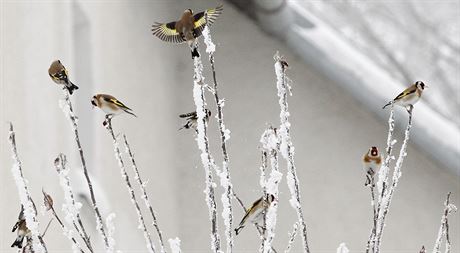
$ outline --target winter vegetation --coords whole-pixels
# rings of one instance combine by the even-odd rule
[[[196,109],[197,118],[196,141],[204,174],[204,200],[208,208],[209,220],[202,223],[209,226],[210,240],[210,251],[217,253],[232,253],[235,243],[235,219],[233,212],[235,208],[242,208],[249,217],[257,211],[261,211],[261,215],[245,223],[247,231],[253,225],[260,239],[259,252],[268,253],[282,252],[272,247],[275,237],[286,239],[284,253],[290,252],[297,237],[302,246],[302,252],[311,253],[310,243],[315,244],[308,236],[308,222],[300,190],[301,183],[297,172],[294,142],[290,134],[291,126],[288,99],[291,94],[291,82],[287,74],[290,65],[277,51],[274,57],[274,67],[276,82],[271,87],[278,97],[280,123],[268,127],[262,134],[260,140],[261,163],[260,168],[260,193],[262,210],[256,210],[256,205],[252,206],[245,205],[237,195],[232,182],[229,150],[227,144],[230,138],[230,130],[226,128],[224,120],[224,100],[219,92],[215,58],[216,45],[212,42],[210,27],[204,26],[203,35],[212,75],[211,80],[212,84],[205,82],[202,57],[193,57],[193,81],[192,96]],[[148,180],[141,177],[142,168],[137,165],[134,153],[125,134],[115,134],[112,125],[112,115],[107,115],[104,125],[113,141],[113,151],[131,202],[137,215],[140,231],[145,239],[145,250],[149,252],[174,253],[181,253],[181,241],[190,240],[175,238],[166,240],[159,226],[161,219],[155,212],[146,188]],[[394,135],[396,119],[392,104],[389,114],[386,147],[382,165],[379,170],[377,183],[369,185],[371,193],[372,223],[369,238],[363,238],[363,249],[367,252],[380,253],[384,242],[385,225],[392,221],[387,217],[403,171],[412,124],[412,118],[417,116],[417,106],[409,111],[407,124],[398,157],[393,156],[394,147],[398,141]],[[72,187],[67,158],[64,154],[59,154],[53,163],[58,176],[56,183],[61,186],[65,200],[61,209],[64,218],[61,217],[52,196],[43,190],[44,204],[45,208],[52,218],[56,220],[60,229],[68,240],[73,252],[96,252],[92,242],[96,236],[88,233],[80,214],[82,204],[77,201]],[[22,219],[27,224],[26,233],[26,241],[21,251],[42,253],[47,252],[45,234],[40,232],[40,225],[34,202],[31,197],[30,192],[26,178],[28,168],[23,168],[18,153],[13,126],[10,122],[9,139],[11,147],[13,162],[11,171],[16,184],[24,214]],[[65,116],[69,120],[90,195],[92,208],[96,219],[96,229],[104,245],[104,252],[117,252],[113,235],[116,228],[114,224],[116,209],[104,219],[99,210],[87,167],[78,129],[78,119],[73,110],[69,92],[65,89],[60,104]],[[277,223],[281,222],[277,214],[280,196],[279,187],[283,180],[286,175],[286,182],[290,195],[289,202],[297,217],[289,234],[276,234]],[[218,165],[211,152],[207,110],[207,95],[212,95],[216,106],[215,117],[217,121],[222,164]],[[445,202],[440,227],[433,250],[434,253],[440,252],[443,240],[445,240],[445,252],[450,252],[452,247],[449,232],[448,216],[458,209],[450,201],[450,192]],[[337,249],[337,253],[349,253],[346,243],[341,243]],[[134,175],[134,182],[129,176],[127,170],[130,166]],[[143,210],[139,201],[143,201],[146,211]],[[120,140],[124,146],[124,156],[120,145]],[[221,190],[220,205],[217,199]],[[219,229],[219,223],[223,223],[223,229]],[[157,234],[152,237],[152,229]],[[136,194],[136,185],[140,194]],[[221,238],[225,238],[225,247],[223,242]],[[78,96],[78,91],[73,95]]]

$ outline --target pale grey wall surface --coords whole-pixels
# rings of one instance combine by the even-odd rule
[[[9,247],[15,236],[10,231],[19,210],[19,200],[10,171],[11,164],[6,121],[12,121],[16,127],[19,150],[34,198],[39,201],[42,186],[54,196],[58,207],[62,202],[62,195],[52,163],[58,152],[69,154],[69,164],[74,172],[73,183],[86,192],[69,125],[58,106],[61,91],[51,82],[46,72],[51,61],[59,57],[69,69],[72,78],[80,88],[73,97],[80,120],[82,139],[91,171],[100,187],[95,194],[106,196],[105,215],[115,211],[117,248],[125,252],[146,252],[141,232],[137,230],[137,219],[115,161],[111,140],[102,125],[103,113],[92,109],[89,100],[92,93],[110,93],[134,109],[139,117],[120,116],[114,120],[114,129],[128,135],[143,177],[149,179],[148,189],[165,237],[181,237],[183,252],[210,252],[208,212],[204,197],[204,174],[192,131],[177,131],[183,122],[176,115],[194,110],[192,95],[192,62],[188,48],[165,43],[150,35],[150,25],[155,21],[166,21],[176,18],[186,7],[198,10],[215,6],[215,1],[126,1],[19,2],[2,0],[1,5],[1,74],[0,175],[1,181],[0,252],[15,252]],[[285,56],[291,67],[288,73],[293,82],[293,96],[289,98],[293,141],[296,148],[296,160],[312,252],[334,252],[341,241],[346,243],[353,252],[363,252],[371,224],[371,210],[368,190],[364,185],[360,157],[371,144],[384,148],[387,125],[354,100],[348,93],[293,55],[282,43],[262,33],[256,25],[227,3],[224,12],[213,27],[213,38],[217,45],[216,60],[221,96],[226,99],[224,111],[226,126],[232,131],[229,142],[230,166],[235,190],[246,204],[260,196],[259,177],[260,156],[258,148],[260,135],[268,124],[278,125],[279,113],[272,56],[277,49]],[[460,204],[460,184],[458,178],[431,160],[414,146],[410,145],[399,186],[394,197],[384,236],[384,252],[417,252],[423,244],[431,248],[437,234],[446,193],[452,190],[454,203]],[[296,218],[288,203],[289,193],[283,177],[275,246],[281,253],[287,242],[287,233]],[[257,252],[259,241],[253,228],[247,227],[235,240],[235,252]],[[51,252],[70,252],[70,244],[54,223],[45,238]],[[450,224],[453,252],[460,252],[460,224],[458,213],[451,216]],[[220,163],[220,154],[216,123],[214,117],[210,124],[211,149]],[[84,222],[93,227],[94,216],[85,208]],[[243,216],[242,210],[235,205],[235,224]],[[400,130],[405,119],[397,118],[397,126]],[[47,216],[39,216],[43,227],[47,221]],[[300,252],[300,237],[293,252]],[[209,107],[214,109],[212,97],[208,96]],[[207,57],[203,57],[205,69],[209,69]],[[93,240],[99,237],[93,229]],[[211,77],[206,70],[208,82]]]

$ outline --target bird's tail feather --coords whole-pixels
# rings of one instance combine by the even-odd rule
[[[128,110],[124,110],[125,112],[129,114],[135,116],[133,117],[137,117],[137,115],[136,115],[132,112]]]
[[[70,81],[69,82],[69,86],[67,86],[67,88],[69,91],[70,95],[72,95],[74,90],[80,89],[79,88],[79,87],[75,85],[75,84]]]
[[[235,229],[235,233],[237,236],[240,232],[242,228],[243,230],[244,226],[241,225]]]
[[[192,54],[192,59],[196,57],[200,57],[200,55],[197,49],[197,47],[193,47],[191,52]]]
[[[22,248],[23,240],[24,240],[24,236],[18,236],[11,246],[11,247],[15,247]]]
[[[388,106],[394,103],[392,102],[394,101],[391,101],[389,102],[385,105],[381,108],[384,109]]]

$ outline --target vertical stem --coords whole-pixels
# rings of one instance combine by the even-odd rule
[[[164,243],[161,230],[159,228],[155,212],[149,200],[147,192],[145,186],[145,184],[140,176],[138,168],[129,144],[126,135],[123,135],[125,147],[126,147],[126,151],[128,154],[130,158],[132,165],[132,167],[135,173],[135,178],[137,181],[142,192],[142,199],[144,199],[144,203],[149,210],[153,220],[153,226],[155,227],[157,234],[159,238],[160,248],[160,252],[165,253]]]
[[[150,234],[147,229],[144,218],[141,211],[133,189],[124,165],[119,147],[118,142],[114,134],[112,126],[111,117],[106,115],[106,127],[112,137],[116,159],[117,159],[119,167],[120,167],[122,176],[124,179],[133,204],[136,210],[139,222],[140,227],[142,228],[145,240],[147,244],[146,246],[150,253],[154,253],[155,251],[154,245],[151,239]]]
[[[105,248],[107,249],[109,248],[109,244],[107,236],[104,227],[101,214],[98,206],[96,200],[91,180],[89,176],[83,151],[80,141],[77,122],[77,118],[74,113],[69,93],[67,89],[63,89],[65,100],[65,102],[68,107],[68,113],[64,110],[71,122],[75,137],[75,142],[76,142],[80,157],[85,178],[89,189],[91,201],[93,206],[94,211],[96,215],[97,228],[99,231],[103,239],[105,244]]]

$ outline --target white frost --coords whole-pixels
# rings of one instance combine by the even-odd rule
[[[347,248],[345,243],[341,243],[337,249],[337,253],[349,253],[349,252],[348,248]]]
[[[168,241],[170,245],[171,251],[171,253],[181,253],[180,244],[181,241],[180,240],[177,236],[175,239],[169,239]]]

